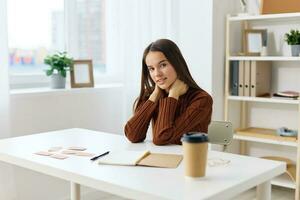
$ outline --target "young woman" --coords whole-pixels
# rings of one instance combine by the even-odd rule
[[[167,39],[161,39],[152,43],[145,49],[142,62],[142,68],[141,87],[139,96],[135,102],[134,107],[134,115],[127,123],[125,127],[125,135],[131,142],[135,143],[144,141],[150,121],[152,120],[153,139],[153,143],[157,145],[176,144],[181,144],[180,140],[183,134],[193,131],[207,133],[208,127],[211,120],[213,100],[209,94],[199,87],[193,79],[188,69],[188,67],[179,49],[175,43]]]

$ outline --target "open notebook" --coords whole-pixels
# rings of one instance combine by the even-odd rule
[[[136,151],[124,150],[121,150],[117,151],[112,151],[107,155],[103,157],[99,158],[98,164],[120,165],[135,166],[137,165],[142,166],[160,167],[167,168],[175,168],[178,166],[182,159],[182,155],[170,154],[164,154],[152,153],[149,151]]]

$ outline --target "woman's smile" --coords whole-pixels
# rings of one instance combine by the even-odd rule
[[[162,85],[166,82],[167,78],[165,77],[166,78],[161,78],[157,80],[156,79],[156,83],[159,85]]]

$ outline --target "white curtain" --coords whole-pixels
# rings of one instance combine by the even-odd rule
[[[7,6],[6,4],[6,0],[0,0],[0,42],[1,40],[0,47],[0,139],[10,137],[10,131],[9,102],[8,65],[8,57],[7,34],[7,14],[6,10]],[[16,193],[14,185],[13,167],[0,161],[0,199],[7,200],[16,199]]]
[[[124,84],[124,98],[125,104],[123,112],[124,114],[123,119],[125,123],[132,114],[132,105],[139,92],[140,87],[141,67],[143,50],[151,42],[161,38],[169,38],[178,43],[178,28],[179,18],[178,14],[179,6],[179,0],[125,0],[107,0],[107,28],[108,32],[107,37],[107,62],[108,66],[118,66],[111,69],[119,69],[114,72],[119,74]]]

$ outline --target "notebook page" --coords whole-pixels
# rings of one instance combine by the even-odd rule
[[[98,163],[101,164],[120,165],[136,165],[139,161],[150,153],[150,152],[146,150],[142,151],[121,150],[120,150],[116,151],[109,151],[111,152],[107,155],[103,157],[99,158],[99,159]]]

